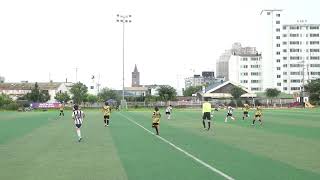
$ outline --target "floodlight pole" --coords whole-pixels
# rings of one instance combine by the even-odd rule
[[[122,23],[123,27],[123,43],[122,54],[123,60],[122,58],[123,64],[123,68],[122,66],[123,73],[123,77],[122,81],[123,79],[122,86],[122,94],[121,107],[126,109],[127,108],[127,104],[124,97],[125,88],[124,87],[124,69],[125,65],[124,67],[125,57],[125,23],[131,23],[131,20],[128,18],[131,18],[131,15],[119,15],[118,13],[117,18],[117,22],[118,22]]]

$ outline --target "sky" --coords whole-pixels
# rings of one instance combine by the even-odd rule
[[[216,61],[225,50],[230,48],[234,42],[239,42],[244,46],[258,47],[260,37],[258,23],[262,9],[284,9],[284,23],[294,23],[298,20],[305,19],[310,23],[320,24],[320,14],[317,9],[320,5],[320,1],[314,0],[225,0],[221,1],[205,0],[163,0],[159,1],[149,0],[93,0],[89,1],[79,0],[57,0],[53,1],[39,0],[0,0],[0,76],[4,76],[7,82],[18,82],[22,81],[37,82],[46,82],[50,80],[57,82],[69,81],[76,82],[76,68],[77,70],[77,80],[85,83],[89,86],[92,82],[91,78],[94,74],[97,82],[99,76],[101,86],[116,89],[122,89],[122,24],[116,22],[117,14],[126,15],[132,15],[132,23],[125,24],[125,86],[131,86],[131,73],[136,63],[140,74],[140,81],[141,85],[158,84],[168,84],[179,90],[184,87],[184,78],[209,70],[215,71]]]

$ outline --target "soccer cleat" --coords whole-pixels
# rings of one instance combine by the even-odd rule
[[[79,137],[78,142],[81,142],[82,138],[80,138]]]
[[[110,125],[105,125],[108,127]]]

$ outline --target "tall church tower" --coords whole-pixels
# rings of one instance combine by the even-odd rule
[[[130,86],[135,87],[140,87],[140,74],[137,68],[137,65],[135,65],[134,71],[132,73],[132,85]]]

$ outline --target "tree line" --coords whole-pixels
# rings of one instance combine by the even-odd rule
[[[97,95],[89,94],[88,92],[88,88],[84,83],[78,82],[73,85],[70,90],[70,94],[66,92],[57,93],[55,97],[54,97],[57,101],[62,103],[71,101],[78,104],[84,103],[88,103],[92,104],[98,102],[103,102],[109,99],[112,99],[118,102],[122,99],[121,95],[115,90],[108,88],[103,88]],[[0,94],[0,109],[16,109],[20,106],[22,106],[25,104],[17,103],[22,101],[35,102],[46,102],[51,99],[48,91],[39,89],[37,82],[34,86],[30,92],[23,96],[18,98],[18,101],[13,101],[9,96],[4,94]],[[158,93],[157,97],[149,94],[145,96],[131,97],[125,97],[127,101],[147,102],[166,101],[172,101],[176,100],[177,95],[177,91],[173,87],[166,85],[161,86],[157,89]],[[312,80],[304,87],[305,91],[309,93],[309,99],[311,104],[320,105],[320,79],[315,79],[317,80]],[[231,90],[231,94],[236,102],[235,104],[237,107],[241,95],[245,93],[240,87],[236,87]],[[201,91],[202,87],[200,86],[192,86],[185,89],[183,93],[184,96],[191,96],[196,93]],[[266,97],[271,99],[272,104],[272,99],[277,97],[280,95],[280,91],[274,88],[269,88],[271,89],[266,89],[265,93]]]

